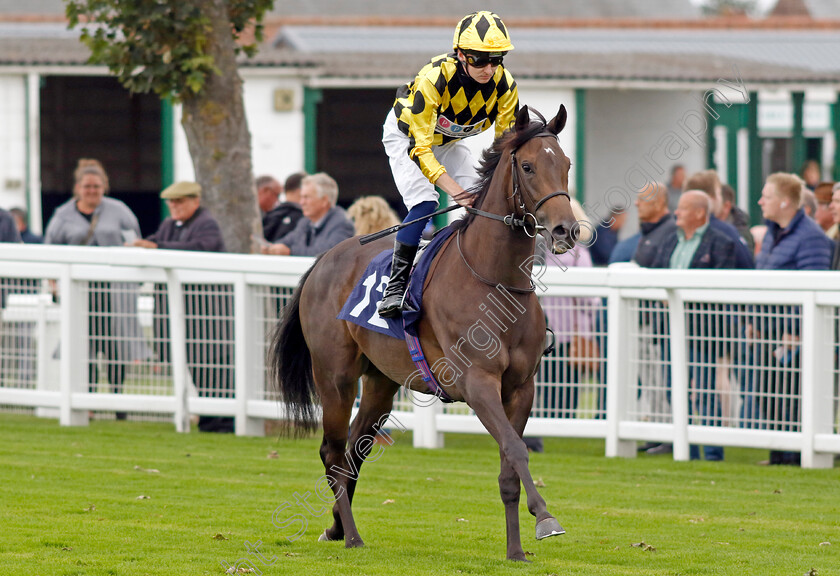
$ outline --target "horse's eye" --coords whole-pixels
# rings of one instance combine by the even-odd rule
[[[522,163],[522,168],[525,173],[532,173],[533,171],[531,164],[527,162]]]

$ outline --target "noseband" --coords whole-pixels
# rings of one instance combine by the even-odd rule
[[[516,156],[518,147],[510,152],[511,163],[512,183],[513,192],[508,199],[514,199],[514,211],[506,216],[502,216],[470,207],[464,209],[469,213],[502,222],[513,229],[521,228],[529,238],[534,238],[541,231],[546,229],[538,221],[535,214],[544,203],[557,196],[563,196],[570,200],[569,191],[559,190],[547,195],[535,203],[532,212],[527,211],[520,184],[519,166]],[[532,138],[549,137],[556,139],[556,135],[550,132],[543,131]],[[518,207],[523,215],[518,219],[516,209],[518,195]],[[529,230],[529,218],[533,229],[533,235]],[[529,195],[529,199],[533,202],[533,198]]]

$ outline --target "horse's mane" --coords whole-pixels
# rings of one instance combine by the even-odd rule
[[[521,131],[516,131],[513,127],[507,130],[494,140],[493,144],[483,151],[478,170],[479,180],[475,186],[468,190],[468,193],[476,189],[473,207],[480,209],[486,196],[496,169],[503,155],[513,149],[517,149],[523,144],[547,129],[544,122],[531,122],[527,128]],[[466,228],[474,219],[476,215],[468,213],[465,217],[454,222],[450,226],[455,230]]]

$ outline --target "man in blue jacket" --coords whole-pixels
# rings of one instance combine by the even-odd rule
[[[756,261],[756,268],[767,270],[830,270],[833,244],[815,221],[807,217],[801,207],[802,181],[795,174],[776,173],[768,176],[759,203],[768,228]],[[752,391],[756,394],[757,410],[770,429],[781,430],[791,429],[800,419],[800,385],[799,306],[764,306],[759,319],[769,319],[753,327],[759,338],[761,349],[755,351],[755,358],[765,358],[773,370],[754,373]],[[769,463],[799,465],[801,454],[794,452],[771,451]],[[771,319],[781,314],[793,319],[781,325]],[[767,381],[757,381],[760,374],[764,375]]]

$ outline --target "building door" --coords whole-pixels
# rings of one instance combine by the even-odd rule
[[[346,208],[358,197],[368,195],[382,195],[400,215],[404,216],[406,212],[394,182],[382,143],[382,125],[395,97],[395,89],[323,89],[321,101],[317,105],[316,145],[317,155],[316,162],[317,170],[325,172],[335,178],[339,186],[339,203]]]
[[[46,226],[55,208],[71,197],[74,171],[80,158],[94,158],[102,163],[109,178],[111,196],[125,202],[137,216],[143,235],[154,232],[161,220],[161,206],[158,196],[161,185],[161,101],[154,94],[132,95],[112,77],[47,76],[42,79],[40,99],[40,135],[43,220]]]

